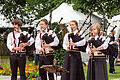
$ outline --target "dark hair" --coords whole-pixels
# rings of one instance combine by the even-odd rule
[[[46,26],[48,23],[47,19],[41,19],[40,22],[42,21],[45,22]]]
[[[74,22],[77,27],[78,27],[78,22],[76,20],[73,20],[69,22]]]
[[[22,21],[17,19],[13,19],[15,20],[12,20],[12,24],[18,24],[18,26],[22,26]]]

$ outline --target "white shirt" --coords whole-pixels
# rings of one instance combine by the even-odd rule
[[[69,47],[69,42],[68,35],[71,33],[66,33],[64,37],[63,44],[63,49],[67,50],[68,45]],[[82,40],[78,41],[80,42],[75,42],[76,44],[76,46],[84,46],[86,42],[86,40],[84,39]],[[75,30],[73,33],[74,33],[75,36],[76,34],[78,31],[79,30]]]
[[[15,31],[14,30],[15,39],[15,43],[14,45],[14,41],[13,32],[9,33],[7,37],[7,46],[10,51],[12,51],[12,50],[15,46],[16,43],[16,47],[18,47],[19,42],[19,38],[22,31],[20,30],[19,29],[19,33]],[[34,42],[34,40],[31,36],[30,40],[27,41],[31,43],[30,44],[29,46],[31,46]],[[30,37],[30,34],[28,34],[28,37]]]
[[[42,37],[47,31],[46,29],[45,32],[38,33],[36,37],[35,44],[35,46],[36,50],[40,52],[40,51],[42,44],[42,39],[41,41]],[[56,33],[51,30],[49,30],[49,35],[53,34],[52,35],[53,38],[54,36],[54,41],[48,44],[50,44],[50,46],[57,46],[59,44],[59,40],[56,34],[54,34]],[[41,37],[41,39],[39,38]],[[40,35],[41,33],[41,36]]]
[[[102,41],[103,41],[105,42],[101,45],[104,49],[107,49],[108,48],[108,44],[110,40],[109,36],[106,40],[106,37],[102,36]],[[86,53],[88,53],[90,51],[89,44],[88,44],[86,49]],[[98,34],[95,38],[96,41],[98,38]],[[90,36],[89,41],[91,38]],[[99,40],[101,38],[100,36]],[[104,40],[105,40],[106,41],[104,41]]]

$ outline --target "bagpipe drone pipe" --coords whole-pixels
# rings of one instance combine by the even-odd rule
[[[96,47],[96,48],[102,45],[109,36],[110,38],[110,34],[108,35],[107,35],[105,39],[102,41],[102,39],[97,39],[96,41],[94,37],[88,41],[89,44],[92,43],[92,45]],[[114,53],[114,52],[118,51],[117,47],[111,44],[108,44],[108,48],[103,50],[100,50],[101,52],[107,55],[115,54]],[[116,26],[111,30],[112,33],[113,31],[116,27]],[[99,34],[99,36],[100,36],[100,35]]]
[[[88,15],[86,19],[84,21],[82,25],[78,31],[77,34],[74,35],[74,33],[70,33],[68,36],[68,38],[71,38],[73,42],[79,42],[79,41],[84,39],[86,36],[90,34],[91,33],[88,33],[83,37],[82,38],[83,34],[88,30],[86,29],[90,29],[88,28],[92,25],[91,22],[91,18],[92,10]],[[86,52],[87,42],[87,40],[84,46],[76,46],[73,48],[78,48],[80,50],[78,51]],[[80,33],[82,29],[86,23],[86,22],[88,19],[90,15],[90,21],[88,26],[80,35]]]

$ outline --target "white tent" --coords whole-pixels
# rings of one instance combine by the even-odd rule
[[[62,16],[63,18],[64,19],[60,22],[63,23],[61,24],[68,23],[72,20],[78,20],[76,21],[83,20],[83,17],[80,16],[77,11],[73,10],[73,9],[72,5],[66,4],[68,3],[64,3],[62,4],[56,9],[52,12],[52,24],[54,22],[58,22]],[[42,17],[49,20],[49,18],[50,14],[49,14],[44,17]]]
[[[5,15],[0,14],[0,28],[3,27],[7,28],[10,27],[8,28],[12,27],[13,27],[13,26],[10,21],[7,20],[4,16]],[[26,24],[21,27],[33,27],[35,25],[30,25]]]
[[[109,20],[109,23],[111,23],[111,26],[115,26],[116,25],[117,26],[115,30],[116,31],[115,38],[117,41],[120,34],[120,15],[116,15],[118,16],[111,17],[113,18]],[[108,31],[109,34],[111,28],[109,27],[107,31]]]
[[[62,19],[61,24],[69,23],[71,20],[75,20],[79,22],[79,24],[82,23],[83,23],[83,22],[86,18],[88,14],[86,14],[86,15],[82,13],[79,11],[75,11],[72,6],[72,4],[62,3],[60,6],[53,11],[52,12],[52,22],[51,20],[52,24],[54,22],[60,22],[58,21],[62,18],[60,17],[63,17],[63,21]],[[91,20],[92,18],[92,22],[101,22],[101,18],[100,17],[95,15],[96,14],[92,14],[91,18],[92,16]],[[44,18],[48,20],[48,22],[50,18],[50,14],[47,15],[41,18],[42,20]],[[36,22],[40,21],[38,20],[34,21]],[[88,18],[88,20],[87,23],[89,20]]]
[[[120,15],[119,15],[112,17],[112,20],[115,21],[120,21]]]

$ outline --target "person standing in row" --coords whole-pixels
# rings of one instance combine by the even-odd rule
[[[115,31],[114,29],[112,33],[111,31],[110,40],[109,44],[113,46],[114,48],[111,53],[112,53],[114,54],[110,54],[109,57],[109,65],[110,69],[109,67],[109,73],[115,74],[116,73],[115,71],[114,62],[116,57],[117,59],[118,51],[118,45],[116,41],[115,40],[115,36],[114,36],[116,32]]]
[[[36,41],[35,42],[35,46],[36,50],[38,50],[40,54],[39,59],[39,74],[42,79],[43,80],[47,80],[47,75],[46,71],[42,68],[40,67],[43,65],[53,65],[54,55],[53,56],[54,52],[54,51],[51,47],[53,46],[57,46],[59,44],[59,40],[57,36],[53,31],[48,29],[48,21],[46,19],[42,19],[41,21],[40,19],[40,30],[41,30],[39,34],[37,34]],[[48,73],[49,79],[50,80],[54,80],[54,76],[53,73]],[[46,41],[44,38],[43,40],[43,37],[47,37],[45,38],[50,37],[54,40],[49,43],[48,42],[50,41]]]
[[[69,38],[69,34],[71,34],[71,33],[66,33],[64,37],[63,45],[63,49],[67,50],[66,51],[64,62],[64,68],[65,68],[70,72],[66,73],[63,73],[62,76],[62,80],[85,80],[84,71],[83,69],[81,56],[80,51],[76,49],[73,48],[76,46],[84,46],[86,42],[86,40],[84,39],[77,42],[73,42],[71,38]],[[75,36],[78,32],[78,24],[76,20],[72,20],[71,22],[70,20],[70,28],[72,32],[73,35],[74,34]]]
[[[90,43],[90,40],[96,40],[94,41],[100,40],[104,41],[103,40],[106,38],[103,36],[102,35],[102,39],[101,38],[100,31],[101,29],[99,24],[97,22],[96,24],[92,24],[90,29],[91,31],[91,36],[88,41],[88,44],[86,49],[86,53],[88,53],[90,57],[89,59],[88,66],[87,76],[87,80],[108,80],[107,68],[106,63],[106,56],[99,51],[99,50],[103,50],[108,48],[108,44],[110,40],[109,38],[105,40],[105,42],[100,46],[96,47],[92,44],[94,43]],[[95,44],[97,44],[96,42]]]
[[[27,37],[30,37],[30,39],[26,42],[25,43],[20,41],[20,36],[22,32],[21,28],[22,26],[22,21],[17,19],[14,19],[12,22],[12,26],[13,24],[14,31],[8,34],[7,41],[7,46],[11,53],[10,56],[10,65],[12,72],[11,80],[17,80],[17,71],[19,66],[20,74],[20,80],[26,80],[25,71],[26,60],[26,56],[24,55],[26,55],[26,51],[25,47],[28,46],[32,45],[34,43],[34,39],[32,37],[31,38],[29,33]]]

